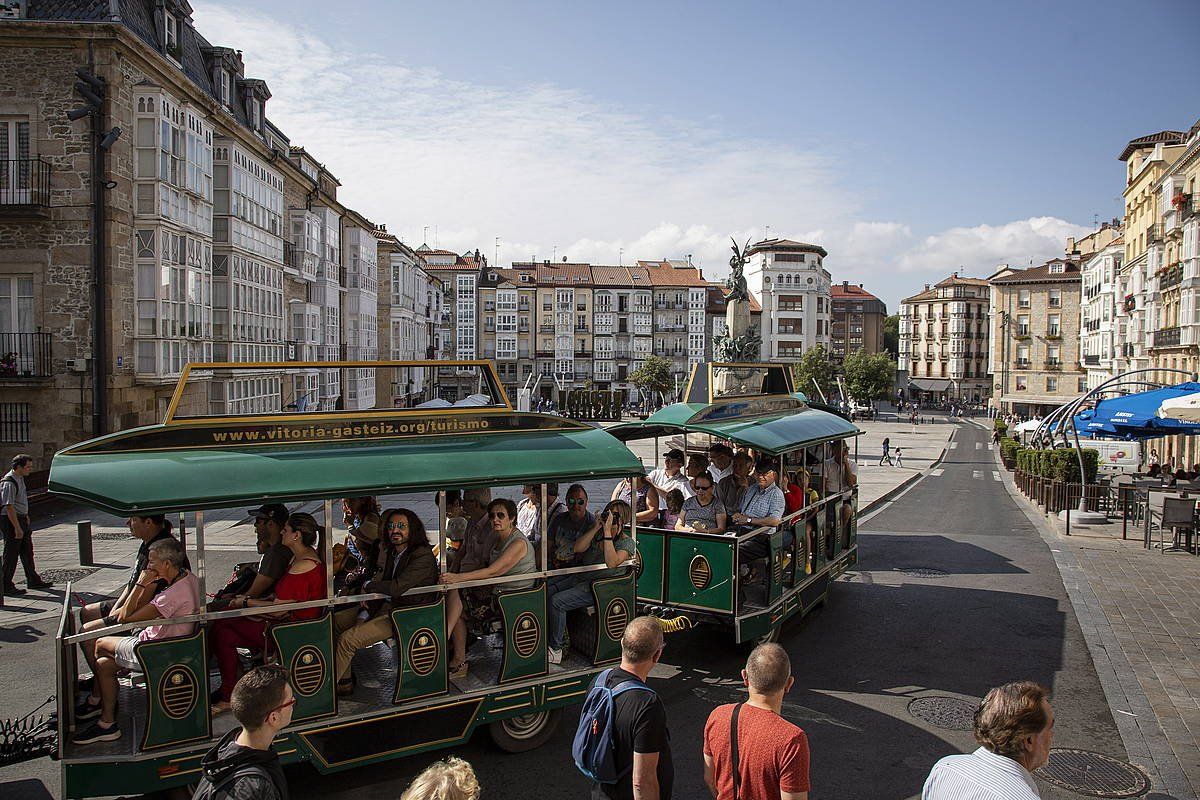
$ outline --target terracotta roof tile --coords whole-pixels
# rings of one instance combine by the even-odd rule
[[[1180,131],[1166,130],[1136,138],[1130,141],[1119,155],[1118,160],[1125,161],[1137,150],[1160,143],[1167,145],[1174,145],[1183,144],[1186,140],[1187,134]]]
[[[879,299],[861,286],[854,284],[842,284],[834,283],[831,288],[831,297],[835,298],[842,297],[851,297],[863,299]]]
[[[694,267],[688,268],[679,268],[667,266],[639,267],[648,271],[650,284],[656,287],[664,286],[695,287],[707,286],[708,282],[703,279],[699,269]]]
[[[823,257],[827,256],[826,250],[819,245],[787,239],[773,238],[775,239],[765,239],[755,243],[746,251],[746,255],[752,255],[759,252],[774,251],[789,251],[812,252],[817,253]]]
[[[1039,266],[1015,271],[1011,274],[991,279],[993,284],[1044,283],[1063,282],[1077,282],[1081,280],[1080,269],[1078,263],[1056,259]],[[1065,264],[1065,271],[1061,273],[1050,273],[1050,264],[1061,263]]]

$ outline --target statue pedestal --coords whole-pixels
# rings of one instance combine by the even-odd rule
[[[726,320],[727,330],[726,334],[729,338],[736,339],[744,335],[750,328],[750,303],[743,300],[734,300],[727,303]]]

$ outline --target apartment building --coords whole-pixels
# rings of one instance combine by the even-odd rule
[[[424,269],[424,260],[410,247],[388,232],[385,225],[378,225],[373,232],[376,241],[379,272],[377,323],[378,354],[381,360],[406,361],[440,358],[443,319],[449,322],[449,312],[444,306],[444,285]],[[388,370],[376,370],[375,381],[376,402],[378,406],[407,407],[424,398],[430,376],[425,369]]]
[[[871,354],[884,352],[884,322],[887,316],[886,304],[863,288],[862,284],[852,284],[848,281],[832,284],[831,293],[830,341],[831,360],[840,367],[847,356],[860,351]]]
[[[759,302],[762,309],[763,359],[779,362],[798,361],[805,351],[820,343],[828,351],[831,346],[831,275],[822,265],[827,252],[818,245],[784,239],[765,239],[752,245],[746,252],[748,259],[744,274],[750,291]]]
[[[1129,339],[1130,331],[1129,314],[1135,310],[1131,302],[1135,296],[1125,294],[1123,271],[1125,247],[1118,223],[1112,226],[1117,234],[1110,242],[1087,257],[1081,267],[1080,334],[1080,363],[1087,375],[1086,388],[1091,390],[1131,367],[1133,350]]]
[[[628,379],[653,352],[653,289],[648,268],[638,266],[593,266],[591,270],[594,302],[594,384],[596,388],[622,391],[629,400],[635,396],[636,388]]]
[[[638,261],[638,265],[648,271],[653,290],[653,354],[671,359],[672,373],[682,387],[693,365],[705,360],[705,320],[708,284],[688,260],[664,260],[659,262]]]
[[[991,366],[994,382],[993,396],[998,411],[1039,418],[1087,389],[1087,376],[1079,360],[1081,280],[1079,262],[1065,258],[1055,258],[1042,265],[1025,269],[1014,269],[1006,265],[991,276],[992,333]]]
[[[988,354],[990,297],[987,280],[954,274],[933,286],[926,284],[922,292],[902,300],[900,310],[900,339],[898,367],[909,400],[928,402],[959,401],[973,403],[985,402],[991,394],[991,378],[988,371]]]
[[[487,265],[487,258],[478,251],[461,255],[449,250],[431,248],[425,243],[414,251],[424,262],[424,269],[440,281],[445,288],[443,320],[448,316],[448,321],[443,322],[442,353],[446,360],[472,360],[479,358],[478,337],[479,318],[477,312],[479,300],[479,274]],[[464,398],[474,391],[474,371],[458,370],[452,367],[439,367],[437,378],[438,396],[451,402]]]
[[[479,333],[481,357],[495,361],[499,377],[511,399],[515,400],[518,390],[531,380],[536,364],[536,336],[533,323],[537,301],[536,270],[504,269],[489,268],[482,271],[479,280],[479,294],[481,327]]]

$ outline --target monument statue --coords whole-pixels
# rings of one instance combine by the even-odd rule
[[[761,339],[757,327],[750,323],[750,295],[744,275],[744,269],[747,261],[746,252],[749,248],[749,240],[743,248],[732,239],[731,273],[725,284],[727,291],[724,296],[727,303],[726,318],[726,332],[716,337],[714,341],[714,356],[718,362],[758,362],[760,357]]]

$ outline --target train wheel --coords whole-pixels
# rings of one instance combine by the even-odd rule
[[[556,729],[562,714],[562,709],[553,709],[508,718],[489,724],[489,732],[494,742],[501,750],[511,753],[525,752],[537,748],[546,742]]]

